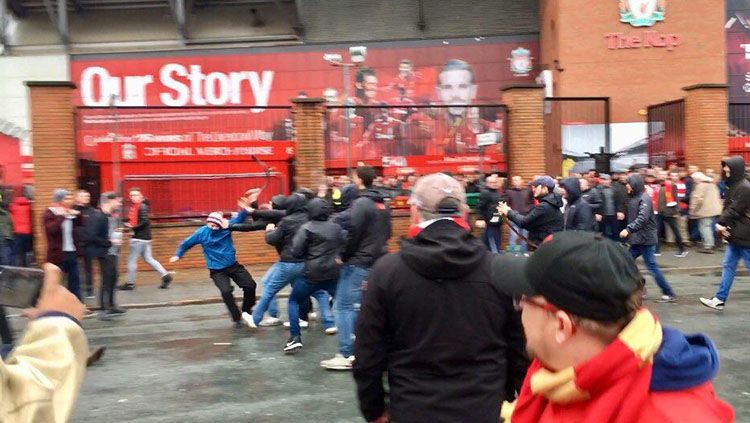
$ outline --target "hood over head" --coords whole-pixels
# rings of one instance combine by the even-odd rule
[[[698,386],[713,379],[719,371],[719,357],[715,346],[709,338],[702,334],[686,335],[673,328],[663,327],[662,343],[654,358],[650,391],[678,391]]]
[[[356,199],[359,193],[356,185],[352,184],[348,184],[341,188],[341,206],[342,210],[349,208],[354,200]]]
[[[304,212],[307,202],[307,198],[303,194],[297,193],[293,193],[287,197],[285,203],[285,207],[287,215],[300,212]]]
[[[645,183],[643,177],[639,174],[634,173],[628,176],[626,180],[628,185],[630,185],[632,189],[631,196],[635,196],[640,195],[644,192],[645,187]]]
[[[580,180],[575,177],[568,177],[561,180],[560,184],[565,190],[567,194],[568,203],[573,203],[578,200],[581,196]]]
[[[722,178],[726,181],[729,186],[733,185],[739,182],[745,178],[745,164],[744,159],[740,156],[732,156],[722,161]],[[726,164],[730,169],[730,174],[728,178],[723,169]]]
[[[331,206],[328,202],[324,200],[319,198],[315,198],[307,203],[307,208],[308,216],[310,220],[323,221],[327,221],[331,213]]]
[[[539,199],[539,202],[545,202],[553,206],[554,207],[559,208],[563,206],[563,202],[561,196],[553,192],[552,192],[548,194]]]

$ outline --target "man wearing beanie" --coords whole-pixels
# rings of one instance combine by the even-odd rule
[[[715,396],[712,381],[719,369],[719,356],[713,342],[703,334],[686,335],[675,329],[663,326],[655,314],[641,305],[643,281],[633,258],[621,246],[597,233],[573,231],[555,234],[530,257],[495,256],[492,266],[493,282],[509,295],[514,295],[521,310],[527,349],[534,358],[528,370],[517,400],[502,406],[502,418],[513,423],[642,422],[734,422],[734,412],[730,406]]]
[[[524,215],[512,209],[506,204],[501,202],[498,208],[498,213],[506,217],[518,227],[528,230],[529,234],[529,241],[538,246],[546,237],[555,232],[563,230],[563,215],[560,209],[563,205],[562,199],[554,192],[555,182],[551,177],[546,175],[537,178],[530,183],[534,196],[538,203],[530,212]]]
[[[452,422],[497,423],[499,419],[499,405],[504,400],[512,400],[521,385],[527,364],[520,321],[511,297],[492,281],[490,271],[493,255],[472,234],[464,216],[467,208],[464,190],[460,183],[448,175],[438,173],[423,177],[417,182],[410,200],[412,218],[419,223],[410,230],[411,238],[403,240],[400,252],[386,255],[377,261],[368,276],[357,324],[354,351],[356,358],[353,369],[361,412],[367,422]],[[383,380],[386,373],[390,390],[387,403]]]
[[[77,229],[83,225],[80,216],[80,212],[74,209],[74,198],[71,192],[62,188],[53,190],[53,201],[43,214],[43,224],[47,242],[47,254],[46,261],[59,267],[67,275],[67,288],[81,300],[78,264],[76,251],[80,246],[76,235],[81,231]]]
[[[170,260],[171,263],[178,262],[188,250],[196,245],[201,245],[206,264],[209,270],[210,276],[218,289],[236,327],[241,327],[243,319],[246,323],[251,320],[250,314],[255,302],[256,283],[245,267],[237,262],[236,253],[229,225],[243,222],[249,214],[241,208],[237,216],[228,221],[223,216],[222,212],[213,212],[206,218],[206,225],[199,228],[179,245],[175,254]],[[237,307],[233,294],[232,281],[243,290],[243,300],[241,310]],[[253,195],[257,197],[257,193]]]

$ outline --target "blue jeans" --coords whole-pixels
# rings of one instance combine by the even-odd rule
[[[656,245],[632,245],[630,248],[630,252],[633,258],[636,259],[642,255],[646,266],[664,295],[675,296],[674,292],[657,265],[655,259]]]
[[[12,245],[12,239],[7,239],[0,236],[0,265],[7,265],[11,266],[16,264],[15,262]]]
[[[330,328],[334,326],[328,301],[328,295],[335,297],[337,280],[313,283],[305,279],[297,279],[294,284],[288,303],[288,314],[290,325],[290,336],[299,336],[301,332],[299,324],[299,318],[300,314],[299,305],[312,295],[317,299],[323,324],[326,329]]]
[[[727,244],[726,250],[723,261],[723,267],[720,287],[715,296],[717,298],[722,301],[726,301],[729,295],[735,276],[738,263],[741,257],[744,262],[746,269],[750,270],[750,248],[744,248],[731,244]]]
[[[350,357],[353,353],[353,341],[357,315],[360,307],[362,295],[362,285],[366,278],[370,269],[348,264],[343,266],[341,272],[336,289],[336,294],[334,302],[336,321],[336,325],[338,329],[339,347],[339,352],[345,357]]]
[[[260,300],[253,311],[253,318],[256,325],[260,323],[264,314],[269,308],[277,293],[286,286],[303,276],[304,263],[288,262],[277,262],[268,270],[261,281],[263,285],[264,289]],[[278,310],[275,310],[276,317],[278,315]],[[274,315],[274,310],[271,310],[271,314]]]
[[[75,252],[64,252],[64,258],[59,268],[67,275],[67,289],[71,292],[79,299],[81,299],[80,282],[77,256]]]
[[[509,237],[508,252],[514,252],[527,253],[527,243],[521,238],[511,229],[509,233]],[[509,224],[519,233],[525,237],[528,237],[528,231],[512,223]]]
[[[489,251],[493,253],[499,253],[501,249],[502,231],[500,226],[492,225],[488,225],[482,235],[482,241]]]

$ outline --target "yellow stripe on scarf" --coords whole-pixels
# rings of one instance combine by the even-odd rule
[[[581,401],[589,398],[588,393],[579,389],[575,384],[575,375],[573,366],[557,372],[552,372],[543,368],[540,369],[531,377],[530,384],[531,391],[535,394],[542,394],[546,398],[555,403],[563,404]]]
[[[639,359],[642,363],[646,362],[651,363],[662,342],[662,327],[654,315],[648,309],[643,308],[637,312],[635,317],[620,333],[618,337]]]

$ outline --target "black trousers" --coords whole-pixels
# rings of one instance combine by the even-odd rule
[[[673,216],[672,217],[662,216],[663,224],[664,222],[665,228],[669,227],[674,235],[675,241],[679,252],[683,252],[684,248],[683,242],[678,225],[677,218]],[[666,228],[665,230],[665,236],[666,234]]]
[[[101,274],[101,283],[99,299],[99,304],[102,310],[107,310],[115,307],[115,289],[118,278],[118,257],[115,255],[106,255],[108,256],[98,258]]]
[[[220,292],[223,300],[231,316],[232,320],[236,322],[241,319],[241,312],[238,308],[232,293],[234,289],[231,283],[232,281],[243,290],[243,299],[241,311],[251,313],[253,307],[256,301],[256,283],[246,268],[238,263],[224,269],[218,270],[209,269],[211,278]]]
[[[5,310],[3,306],[0,306],[0,339],[2,340],[2,344],[11,345],[15,342],[14,341],[11,329],[5,313]]]
[[[94,277],[92,272],[93,262],[93,257],[87,254],[82,255],[84,256],[79,257],[79,272],[82,268],[83,277],[81,279],[83,282],[82,293],[87,296],[93,296],[93,288],[94,286],[93,281]]]

